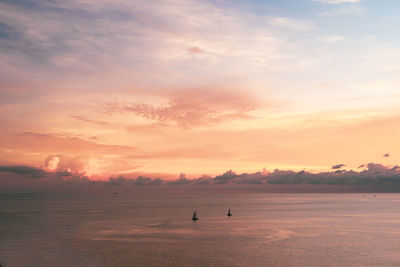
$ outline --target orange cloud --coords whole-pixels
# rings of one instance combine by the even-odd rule
[[[31,152],[49,153],[47,154],[62,152],[68,154],[74,154],[80,150],[80,154],[87,155],[98,153],[108,154],[129,153],[138,152],[137,148],[126,146],[111,145],[101,144],[91,141],[76,137],[68,137],[60,135],[56,135],[28,132],[27,132],[3,136],[0,141],[0,147]]]
[[[249,119],[253,117],[248,113],[261,107],[261,104],[254,98],[243,92],[225,90],[217,89],[209,89],[179,90],[169,94],[168,99],[168,103],[165,105],[156,106],[152,104],[140,103],[109,103],[107,107],[107,112],[122,112],[131,113],[151,121],[155,121],[161,123],[171,123],[181,127],[187,128],[215,124],[227,121]]]
[[[122,169],[135,169],[139,167],[138,163],[127,162],[123,160],[126,155],[140,152],[137,148],[126,146],[100,144],[95,142],[75,137],[66,137],[54,135],[27,132],[23,133],[10,135],[3,135],[0,139],[0,147],[3,147],[0,151],[0,156],[5,159],[0,162],[2,164],[24,164],[28,163],[37,166],[42,166],[48,171],[66,171],[74,173],[83,173],[93,175],[102,175],[110,173],[117,172]]]

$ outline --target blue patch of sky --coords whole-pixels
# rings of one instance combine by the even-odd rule
[[[308,19],[313,16],[313,14],[321,10],[324,7],[310,0],[250,0],[246,1],[240,0],[231,0],[229,1],[224,1],[224,5],[230,7],[240,10],[250,12],[256,15],[261,15],[286,17],[296,19]]]
[[[11,0],[0,0],[0,2],[17,6],[30,9],[33,8],[40,6],[39,1],[27,0],[17,0],[19,1]]]
[[[15,6],[28,10],[34,11],[35,12],[59,14],[59,15],[75,17],[85,19],[104,19],[121,20],[132,19],[132,12],[120,8],[116,5],[111,5],[102,10],[90,9],[83,5],[80,9],[78,4],[76,8],[64,8],[53,1],[39,1],[21,0],[17,1],[9,0],[0,0],[0,2],[6,3]]]
[[[374,35],[381,39],[381,41],[388,42],[400,42],[400,15],[400,1],[384,0],[380,1],[365,1],[366,4],[369,4],[370,16],[368,17],[368,21],[366,21],[368,30],[374,33]]]
[[[0,39],[10,39],[14,32],[13,28],[6,24],[0,21]]]
[[[358,3],[328,4],[317,2],[310,0],[249,0],[245,1],[241,0],[225,0],[223,1],[211,1],[217,4],[257,15],[275,16],[307,20],[313,21],[318,27],[322,34],[333,35],[343,35],[357,38],[363,36],[372,35],[381,36],[387,38],[400,38],[398,31],[400,24],[400,1],[384,0],[380,1],[372,0],[363,0]],[[338,10],[344,10],[359,9],[360,13],[354,12],[339,14],[333,14]],[[332,13],[332,16],[324,16],[323,13]]]

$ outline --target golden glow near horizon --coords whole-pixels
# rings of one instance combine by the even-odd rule
[[[292,1],[289,5],[256,1],[106,1],[57,1],[33,3],[23,1],[19,3],[0,2],[0,120],[2,127],[0,135],[0,165],[23,165],[74,171],[97,177],[128,173],[185,173],[189,175],[216,174],[230,169],[241,172],[282,169],[321,171],[329,169],[333,164],[343,163],[349,168],[356,168],[361,164],[371,162],[395,165],[400,161],[400,112],[399,67],[400,53],[397,35],[399,4],[362,1]],[[389,152],[391,157],[382,157]]]

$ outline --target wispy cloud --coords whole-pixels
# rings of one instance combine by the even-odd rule
[[[336,6],[333,6],[327,10],[320,13],[319,14],[320,16],[325,17],[329,17],[354,16],[359,16],[364,15],[367,13],[367,9],[359,5],[344,6],[340,6],[334,5]]]
[[[72,115],[71,118],[76,119],[76,120],[89,123],[102,126],[108,126],[109,124],[108,122],[95,120],[87,118],[82,116],[76,115]]]
[[[315,27],[313,22],[311,21],[296,19],[289,18],[285,17],[280,17],[274,16],[276,17],[267,17],[266,21],[271,25],[278,27],[286,28],[288,29],[306,31],[313,29]]]
[[[183,83],[191,85],[200,81],[221,82],[236,77],[249,80],[266,66],[271,70],[280,70],[299,65],[299,58],[287,55],[286,47],[293,47],[294,43],[285,40],[287,34],[294,31],[309,31],[315,28],[312,20],[272,15],[257,15],[214,4],[210,1],[137,1],[133,3],[119,0],[112,3],[108,1],[91,2],[85,1],[40,1],[30,5],[14,2],[0,3],[0,21],[5,33],[0,35],[0,54],[10,66],[17,66],[14,81],[19,81],[21,75],[25,70],[40,74],[43,82],[59,84],[53,81],[59,79],[92,85],[100,80],[111,85],[132,83],[149,86]],[[181,75],[183,69],[186,75]]]
[[[15,149],[19,149],[23,148],[28,151],[37,152],[51,152],[64,151],[67,153],[76,152],[76,148],[80,148],[81,152],[86,154],[99,153],[109,154],[120,153],[130,153],[138,150],[135,148],[126,146],[110,145],[101,144],[76,137],[72,137],[48,134],[29,132],[25,132],[23,133],[19,133],[7,136],[3,136],[2,140],[5,140],[0,143],[3,147],[11,147]]]

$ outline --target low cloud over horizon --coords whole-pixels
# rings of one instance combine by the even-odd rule
[[[133,187],[143,186],[206,185],[262,185],[266,186],[271,185],[292,185],[303,186],[307,185],[332,186],[355,186],[384,187],[390,189],[390,186],[395,186],[392,190],[397,190],[400,185],[400,166],[385,166],[381,164],[371,163],[365,164],[365,168],[359,171],[349,170],[337,170],[344,164],[339,164],[332,167],[333,171],[321,172],[314,173],[307,171],[280,170],[276,169],[270,172],[265,169],[261,172],[239,174],[231,170],[219,175],[213,176],[204,175],[189,180],[182,172],[177,179],[166,179],[162,176],[156,177],[153,175],[147,176],[146,174],[135,176],[135,174],[111,176],[106,179],[100,180],[94,180],[83,174],[75,171],[62,169],[44,169],[25,166],[0,166],[0,183],[1,187],[0,192],[5,192],[9,191],[18,192],[18,190],[25,192],[55,192],[60,191],[74,193],[68,189],[76,189],[81,186],[90,192],[99,188],[113,190],[128,190]]]

